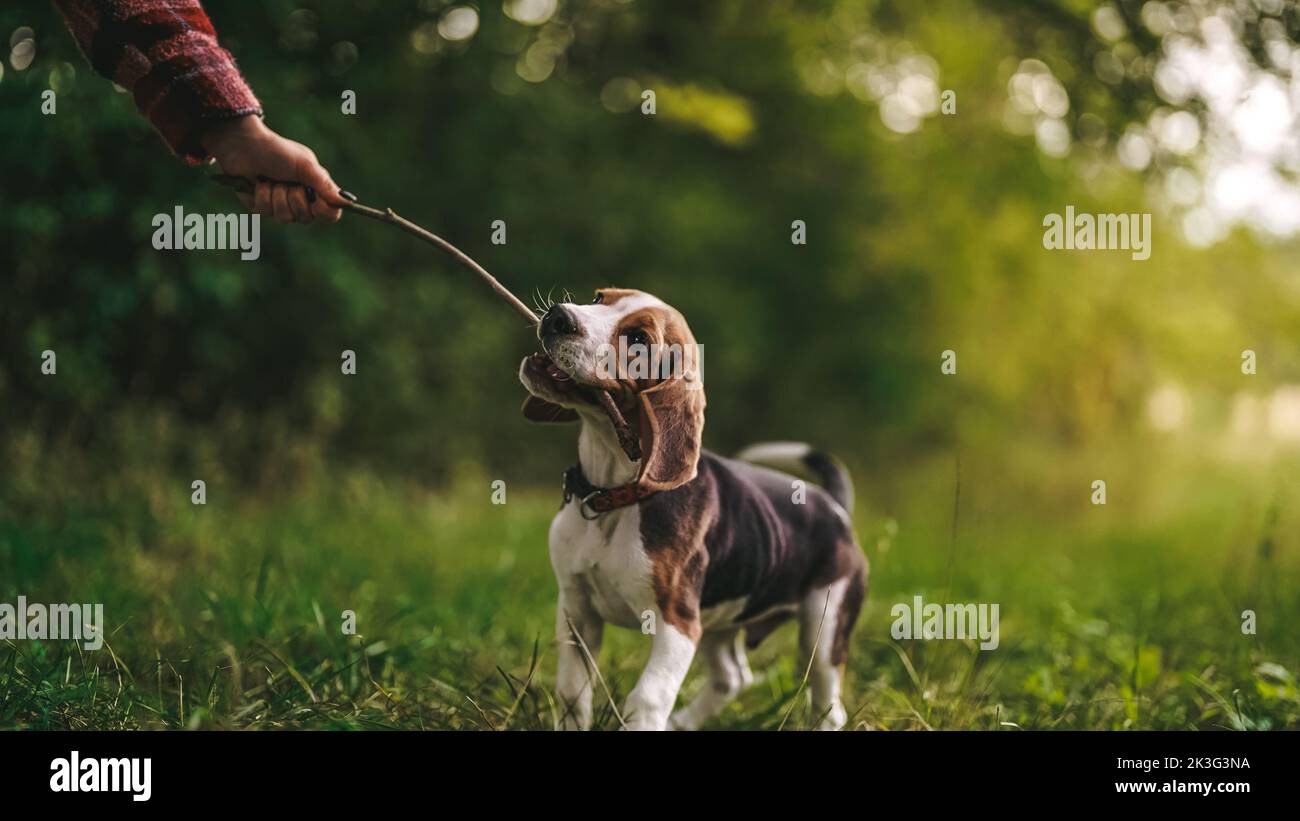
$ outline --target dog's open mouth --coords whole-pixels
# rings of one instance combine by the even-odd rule
[[[580,384],[572,375],[560,367],[546,353],[538,352],[530,355],[525,361],[525,367],[530,379],[538,385],[542,385],[559,400],[577,400],[600,407],[608,417],[616,432],[620,445],[631,460],[635,461],[641,458],[639,441],[632,431],[619,408],[615,397],[608,391],[595,387]]]
[[[532,354],[526,362],[531,376],[545,384],[549,390],[562,397],[579,399],[590,402],[596,402],[593,390],[580,384],[567,372],[560,368],[546,353],[538,352]]]

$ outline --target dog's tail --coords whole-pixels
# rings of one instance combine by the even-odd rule
[[[736,458],[743,461],[814,479],[842,506],[847,513],[852,513],[854,497],[853,485],[849,472],[840,460],[805,443],[797,442],[766,442],[750,445],[737,454]]]

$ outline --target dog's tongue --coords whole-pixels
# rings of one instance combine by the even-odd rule
[[[544,353],[537,352],[530,355],[530,362],[536,367],[544,369],[550,378],[558,382],[565,382],[570,380],[571,376],[556,365],[552,359]]]

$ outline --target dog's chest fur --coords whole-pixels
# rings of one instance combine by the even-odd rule
[[[557,579],[561,585],[573,585],[584,593],[596,611],[606,622],[628,628],[640,628],[644,612],[654,610],[655,604],[651,580],[652,564],[643,547],[640,529],[640,510],[636,505],[609,512],[592,521],[585,520],[579,513],[578,502],[574,499],[565,505],[552,521],[549,536],[550,556]]]
[[[652,580],[653,565],[641,533],[642,510],[636,505],[611,511],[590,522],[580,515],[577,500],[566,504],[553,519],[549,533],[549,546],[552,565],[560,585],[575,587],[605,622],[627,628],[646,628],[648,615],[658,612]],[[746,608],[749,598],[742,595],[700,609],[700,623],[706,631],[733,625]]]

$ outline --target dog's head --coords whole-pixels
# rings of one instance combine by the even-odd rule
[[[601,289],[591,304],[558,303],[550,307],[537,328],[542,351],[523,359],[519,377],[530,394],[522,409],[528,419],[541,422],[571,422],[583,415],[599,424],[603,418],[597,391],[608,392],[629,422],[639,433],[642,457],[640,476],[643,485],[666,490],[694,479],[700,452],[705,402],[701,370],[702,354],[682,314],[650,294],[635,290]]]

